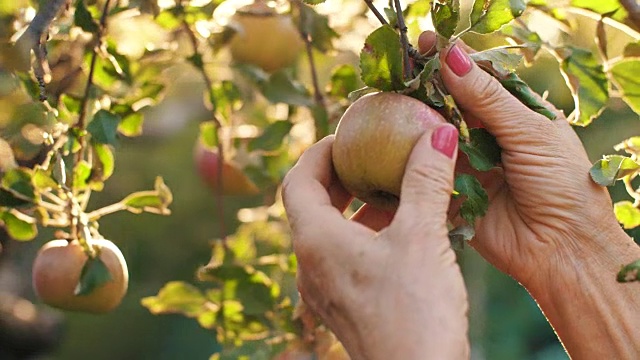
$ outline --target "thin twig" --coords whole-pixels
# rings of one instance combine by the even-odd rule
[[[372,0],[364,0],[367,6],[372,12],[382,25],[388,25],[388,23],[384,17],[375,7]]]
[[[410,66],[409,49],[409,43],[407,35],[408,30],[404,20],[402,9],[400,4],[400,0],[394,0],[394,4],[397,16],[397,24],[400,31],[400,38],[401,44],[403,51],[403,77],[406,81],[410,78],[411,70]]]
[[[106,215],[125,210],[127,209],[127,206],[119,202],[101,208],[93,211],[87,214],[88,221],[91,222],[95,221],[102,217]]]
[[[635,0],[619,0],[620,3],[625,9],[628,13],[628,18],[630,22],[634,25],[636,29],[640,30],[640,4]]]
[[[623,32],[629,36],[636,40],[640,40],[640,33],[634,29],[620,22],[610,18],[604,18],[603,21],[605,24]],[[598,21],[601,17],[601,15],[592,11],[581,8],[573,7],[565,7],[564,10],[570,13],[587,17],[594,20],[594,21]]]
[[[224,219],[225,215],[224,206],[224,175],[223,171],[225,159],[224,150],[221,134],[222,124],[217,117],[215,113],[216,104],[213,104],[212,118],[219,140],[217,144],[218,159],[217,176],[218,180],[216,188],[216,203],[219,220],[221,245],[226,249],[228,248],[227,241],[226,227]],[[191,44],[194,56],[201,57],[201,55],[198,49],[198,40],[195,34],[187,22],[184,19],[182,24]],[[210,94],[213,88],[213,82],[203,67],[197,66],[207,87],[207,92]]]
[[[306,51],[310,69],[314,94],[314,100],[317,106],[324,110],[325,114],[327,112],[326,103],[321,89],[319,85],[317,70],[313,53],[312,40],[310,35],[305,30],[304,24],[306,20],[303,16],[302,6],[304,6],[301,1],[295,1],[298,7],[300,22],[299,28],[301,37],[305,43]],[[316,122],[316,133],[315,135],[317,141],[326,135],[326,134],[320,132],[320,127]]]

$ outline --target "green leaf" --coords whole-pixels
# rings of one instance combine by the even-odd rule
[[[501,28],[501,33],[515,41],[516,43],[525,46],[519,49],[521,54],[525,57],[527,64],[532,63],[542,46],[543,41],[542,40],[538,33],[534,32],[527,28],[512,25],[508,25]]]
[[[526,2],[523,0],[475,0],[470,17],[470,31],[482,34],[492,33],[519,16],[523,13],[526,7]]]
[[[168,206],[173,202],[173,196],[169,188],[165,185],[163,179],[157,176],[155,183],[155,190],[141,191],[132,193],[119,202],[128,208],[126,209],[133,212],[145,211],[166,215],[170,213]]]
[[[113,173],[115,166],[115,161],[113,153],[111,149],[108,145],[102,144],[93,144],[92,147],[95,155],[94,160],[94,164],[91,170],[91,179],[98,181],[104,181],[108,179]]]
[[[617,155],[604,156],[604,159],[595,162],[590,170],[590,174],[593,180],[598,184],[604,186],[608,186],[613,185],[616,181],[634,173],[640,170],[640,164],[637,163],[632,159],[628,157]]]
[[[632,202],[628,201],[622,201],[614,204],[614,212],[619,223],[621,223],[625,229],[632,229],[636,227],[640,226],[640,209],[634,206]]]
[[[243,312],[247,315],[260,315],[272,309],[274,305],[274,300],[271,294],[271,286],[273,286],[273,282],[263,273],[255,271],[257,272],[250,274],[245,278],[239,279],[235,291],[236,299],[242,303],[244,310]]]
[[[101,259],[99,255],[94,258],[89,258],[84,265],[80,277],[80,279],[74,291],[75,296],[89,295],[98,288],[110,281],[112,281],[112,276],[107,267]]]
[[[613,79],[616,85],[622,93],[622,96],[625,101],[636,113],[640,114],[640,80],[638,74],[640,74],[640,58],[629,58],[616,63],[610,69]]]
[[[14,208],[27,207],[31,205],[31,203],[23,199],[17,197],[10,192],[0,188],[0,207],[7,207]]]
[[[91,135],[92,141],[97,142],[102,144],[117,145],[117,136],[118,126],[120,122],[120,117],[105,110],[99,110],[94,116],[92,120],[87,126],[87,130]]]
[[[403,76],[402,51],[399,36],[391,26],[384,25],[373,32],[368,36],[360,55],[360,60],[361,76],[364,83],[368,86],[384,91],[392,91],[401,90],[405,88]]]
[[[325,2],[327,0],[303,0],[304,2],[305,3],[309,5],[317,5]]]
[[[460,18],[460,7],[459,0],[434,0],[433,4],[433,8],[431,12],[433,23],[438,34],[448,40],[454,33]]]
[[[18,241],[28,241],[33,240],[37,236],[38,232],[36,224],[25,221],[19,218],[10,212],[6,211],[2,211],[0,214],[0,220],[4,223],[4,227],[10,237]]]
[[[217,148],[219,142],[217,128],[213,121],[207,121],[201,123],[199,129],[199,140],[205,147],[209,149],[213,149]]]
[[[486,130],[481,128],[469,129],[470,140],[469,142],[461,141],[459,146],[460,150],[466,154],[472,167],[480,171],[487,171],[497,166],[501,160],[501,149],[497,143],[495,137]]]
[[[52,178],[48,172],[40,167],[36,167],[33,171],[33,176],[32,180],[35,188],[39,190],[46,190],[54,188],[57,189],[58,187],[58,182]]]
[[[268,81],[262,84],[261,89],[264,96],[272,103],[282,103],[301,106],[309,106],[313,104],[313,101],[307,89],[302,84],[295,80],[285,71],[280,71],[271,75]]]
[[[35,202],[35,196],[34,187],[32,181],[32,172],[26,168],[14,168],[6,172],[2,178],[2,188],[16,196],[24,200]]]
[[[319,14],[314,8],[304,5],[300,7],[299,19],[294,19],[295,23],[300,25],[301,34],[306,34],[310,37],[312,47],[325,54],[328,51],[333,50],[333,40],[339,38],[339,34],[329,25],[329,19],[327,15]],[[318,0],[310,0],[313,1],[320,1]]]
[[[189,317],[196,317],[206,311],[207,300],[203,293],[196,287],[190,284],[180,281],[172,281],[165,284],[156,296],[145,297],[141,300],[141,304],[148,309],[151,313],[156,315],[161,314],[170,314],[177,313]]]
[[[232,82],[228,80],[224,80],[214,85],[210,92],[210,101],[212,105],[214,105],[215,110],[221,117],[227,121],[230,121],[231,114],[241,108],[243,103],[242,99],[242,95],[239,88]]]
[[[455,178],[454,190],[465,197],[465,199],[460,208],[460,215],[469,225],[473,226],[476,219],[485,215],[489,205],[488,196],[481,184],[474,176],[467,174],[460,174]]]
[[[347,64],[343,64],[334,69],[332,73],[328,91],[330,95],[342,98],[347,98],[349,94],[359,88],[358,79],[358,75],[355,68],[352,66]]]
[[[590,10],[600,14],[613,13],[615,14],[609,17],[620,22],[625,20],[628,15],[627,11],[622,7],[619,0],[571,0],[570,4],[574,7],[582,8]]]
[[[117,129],[120,133],[128,137],[133,137],[141,135],[143,130],[143,124],[144,118],[141,112],[134,112],[124,117],[120,122]]]
[[[640,259],[639,259],[623,267],[617,275],[617,281],[622,283],[629,282],[640,281]]]
[[[640,57],[640,40],[638,40],[638,41],[630,43],[627,44],[624,49],[623,54],[624,57]]]
[[[291,122],[284,120],[280,121],[277,121],[267,126],[262,134],[258,137],[251,140],[248,144],[248,151],[254,151],[258,149],[268,151],[273,151],[280,148],[284,139],[289,133],[293,125]]]
[[[471,58],[485,69],[490,68],[498,74],[499,78],[507,77],[510,73],[514,72],[521,62],[522,55],[516,53],[510,52],[505,48],[494,48],[470,54]]]
[[[609,98],[607,78],[603,70],[602,65],[597,62],[596,56],[593,52],[578,48],[570,47],[571,54],[562,61],[561,70],[572,93],[576,107],[575,112],[573,115],[572,123],[580,126],[586,126],[602,112]]]
[[[87,161],[83,160],[78,162],[75,167],[73,171],[73,189],[85,189],[89,181],[91,174],[91,165]]]
[[[505,79],[498,79],[505,89],[506,89],[519,100],[530,109],[546,117],[551,120],[555,120],[557,116],[553,110],[551,109],[535,95],[531,88],[514,73],[510,73]]]
[[[98,33],[99,27],[97,23],[93,18],[91,14],[86,7],[83,0],[77,0],[75,4],[74,24],[79,27],[84,31],[96,34]]]

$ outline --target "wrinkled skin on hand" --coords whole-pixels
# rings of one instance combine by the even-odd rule
[[[455,161],[431,148],[429,131],[421,137],[413,151],[404,178],[402,192],[415,195],[402,199],[395,215],[365,205],[348,221],[342,213],[352,199],[338,181],[331,164],[331,148],[333,136],[325,138],[306,151],[286,178],[283,187],[283,196],[294,239],[294,249],[298,259],[298,287],[303,300],[339,338],[353,359],[413,359],[422,358],[455,359],[468,357],[469,349],[467,337],[467,301],[464,283],[447,235],[446,214],[453,185],[453,170]]]

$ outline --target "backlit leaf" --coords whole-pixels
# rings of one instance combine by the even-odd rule
[[[282,103],[301,106],[308,106],[313,104],[313,101],[307,89],[301,83],[294,79],[284,71],[280,71],[271,75],[267,81],[259,85],[264,96],[272,103]]]
[[[640,114],[640,58],[629,58],[616,63],[610,69],[614,81],[622,93],[623,100],[637,113]]]
[[[206,310],[207,300],[201,290],[190,284],[180,281],[172,281],[165,284],[156,296],[145,297],[141,300],[141,304],[147,308],[152,314],[165,314],[178,313],[190,317],[196,317]]]
[[[302,5],[300,9],[299,19],[294,19],[294,22],[300,26],[301,33],[306,34],[310,37],[311,45],[317,50],[324,53],[333,49],[333,40],[339,38],[339,34],[329,25],[329,19],[327,15],[319,14],[312,6]],[[306,0],[308,1],[315,1],[319,3],[325,0]]]
[[[7,232],[12,239],[20,241],[26,241],[33,240],[37,236],[38,232],[36,224],[25,221],[19,218],[15,215],[8,211],[2,211],[0,214],[0,220],[4,223],[4,227]]]
[[[628,201],[622,201],[614,204],[614,212],[619,223],[621,223],[625,229],[632,229],[636,227],[640,226],[640,209],[634,206],[632,202]]]
[[[124,117],[120,122],[117,129],[121,134],[129,137],[133,137],[141,135],[143,130],[143,126],[144,118],[141,112],[134,112]]]
[[[470,17],[470,31],[482,34],[494,32],[512,20],[520,16],[527,6],[525,0],[475,0]]]
[[[368,86],[384,91],[388,91],[401,90],[405,88],[403,77],[402,62],[402,50],[399,36],[392,27],[386,25],[377,29],[368,36],[360,55],[360,60],[361,76],[364,83]]]
[[[332,71],[331,79],[329,87],[329,95],[336,96],[342,98],[347,98],[350,93],[358,89],[358,76],[354,67],[348,64],[344,64],[339,66]]]
[[[433,23],[438,34],[448,40],[455,32],[460,16],[460,7],[459,0],[434,0],[431,14]]]
[[[604,186],[614,185],[615,181],[632,174],[640,170],[640,165],[630,158],[628,157],[617,155],[604,156],[604,159],[597,161],[590,170],[590,174],[593,180],[598,184]]]
[[[26,200],[35,200],[35,196],[34,187],[32,181],[32,172],[26,168],[14,168],[6,172],[2,178],[2,188],[12,193],[19,198]]]
[[[217,148],[219,141],[217,127],[213,121],[207,121],[200,123],[199,132],[199,141],[207,148],[211,150]]]
[[[609,98],[608,89],[608,81],[601,64],[599,64],[594,53],[583,49],[571,47],[571,54],[562,61],[561,70],[572,93],[576,107],[572,122],[576,125],[582,126],[586,126],[602,112]]]

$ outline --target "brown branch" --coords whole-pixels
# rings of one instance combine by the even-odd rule
[[[640,4],[635,0],[619,0],[620,3],[628,13],[628,17],[629,21],[633,24],[636,29],[640,30]]]
[[[226,250],[228,247],[226,229],[224,218],[225,214],[224,209],[224,176],[223,171],[225,159],[224,150],[221,134],[222,124],[217,117],[215,113],[216,106],[213,104],[212,117],[218,136],[217,151],[218,151],[219,165],[217,169],[217,176],[218,180],[216,188],[216,203],[220,227],[220,237],[222,245]],[[191,44],[194,56],[201,57],[201,55],[198,49],[199,45],[197,37],[187,22],[183,20],[182,24]],[[213,83],[203,66],[196,66],[201,74],[207,88],[207,91],[210,95],[213,88]],[[212,102],[215,100],[211,97],[210,97]]]
[[[409,47],[409,43],[407,35],[408,30],[405,23],[400,2],[400,0],[394,0],[394,5],[396,9],[397,19],[397,25],[400,31],[400,38],[401,44],[403,51],[403,76],[404,80],[408,80],[410,76],[411,68],[410,70]]]
[[[372,0],[364,0],[367,6],[372,12],[382,25],[388,25],[388,23],[384,17],[375,7]]]
[[[305,30],[304,23],[307,21],[303,17],[302,7],[304,6],[301,1],[296,1],[298,9],[300,21],[299,32],[300,30],[300,35],[304,42],[312,79],[313,93],[315,103],[319,108],[323,109],[326,114],[327,111],[326,102],[319,84],[317,69],[314,58],[311,35]],[[327,134],[320,133],[318,124],[315,125],[316,131],[315,136],[317,141]]]

